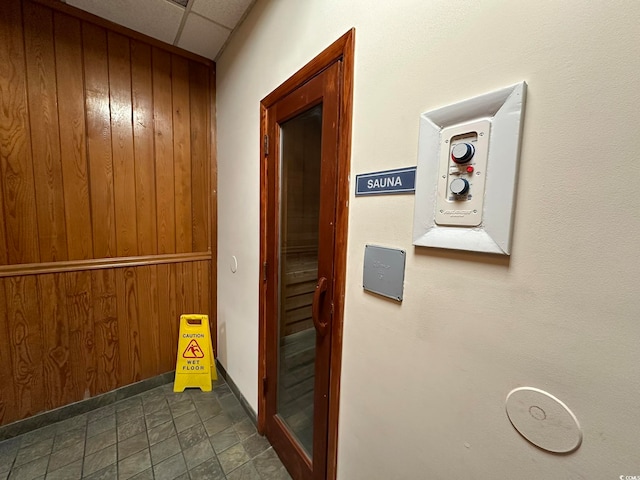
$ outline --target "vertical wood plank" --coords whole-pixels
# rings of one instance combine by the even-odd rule
[[[95,347],[93,323],[91,272],[84,271],[61,274],[65,276],[66,298],[66,312],[69,324],[71,376],[77,400],[87,398],[94,394],[97,378],[95,356]]]
[[[57,105],[57,92],[55,60],[53,37],[53,18],[51,9],[29,2],[24,2],[25,48],[28,97],[29,103],[32,151],[38,223],[38,233],[40,252],[40,262],[50,262],[68,259],[65,218]]]
[[[193,275],[192,270],[193,266],[193,262],[185,262],[177,265],[179,266],[177,271],[179,276],[178,287],[178,306],[180,314],[189,314],[194,313],[193,288]]]
[[[18,418],[25,418],[45,410],[42,364],[42,351],[43,347],[42,338],[41,318],[38,306],[38,294],[35,276],[19,276],[10,278],[5,281],[5,293],[8,306],[8,324],[11,337],[11,352],[13,368],[13,380],[16,409]]]
[[[12,372],[15,370],[13,366],[11,351],[11,338],[8,317],[8,307],[5,294],[5,286],[8,281],[7,279],[0,279],[0,362],[3,368],[0,368],[0,425],[8,424],[18,419],[17,412],[17,407],[14,397],[14,381]]]
[[[119,347],[121,364],[120,373],[121,383],[125,385],[142,380],[141,365],[140,329],[138,322],[139,314],[137,285],[135,268],[118,268],[116,272],[116,283],[118,318],[118,327]]]
[[[96,377],[95,394],[105,393],[123,385],[120,381],[120,369],[118,333],[118,316],[116,294],[116,273],[113,269],[91,271],[92,294],[94,318],[94,330],[96,365]]]
[[[114,185],[111,143],[111,133],[107,44],[107,38],[105,29],[86,23],[82,23],[85,83],[85,101],[87,120],[87,151],[89,162],[94,254],[96,258],[111,257],[116,255],[116,230],[114,204]]]
[[[45,406],[47,410],[53,409],[77,400],[71,388],[71,379],[69,343],[69,331],[65,307],[66,291],[64,279],[64,274],[48,274],[36,276],[38,286],[40,311],[42,321],[44,392]]]
[[[176,252],[180,253],[192,251],[192,247],[191,172],[191,149],[190,138],[191,121],[189,105],[189,65],[187,59],[172,55],[172,85],[174,152],[175,196]]]
[[[209,286],[208,277],[208,261],[191,262],[192,284],[192,294],[193,308],[195,312],[209,315],[209,303],[208,290]]]
[[[181,275],[181,265],[176,263],[170,265],[170,302],[171,322],[170,326],[171,340],[170,349],[171,347],[171,358],[177,359],[177,348],[179,336],[179,327],[180,323],[179,318],[181,313],[183,313],[180,309],[178,300],[179,290],[179,275]]]
[[[154,312],[153,303],[157,304],[157,287],[155,284],[155,274],[152,270],[152,266],[136,267],[136,277],[138,297],[138,319],[140,336],[139,339],[142,378],[149,378],[155,375],[158,370],[158,343],[157,318],[153,318]]]
[[[136,41],[131,41],[131,63],[134,139],[136,211],[137,215],[138,255],[149,255],[157,253],[156,202],[155,182],[153,124],[153,91],[151,57],[151,49],[149,45]]]
[[[89,195],[89,178],[87,168],[84,91],[83,79],[82,40],[80,21],[66,15],[54,12],[56,71],[58,86],[58,108],[64,196],[64,204],[67,238],[68,260],[93,259],[93,244]]]
[[[154,119],[154,131],[156,187],[157,225],[157,241],[159,254],[176,253],[175,234],[174,175],[173,148],[173,123],[171,85],[171,56],[166,52],[153,47],[152,51],[153,79]]]
[[[0,243],[0,261],[4,264],[34,263],[39,261],[37,221],[30,139],[31,135],[28,116],[26,92],[25,65],[22,23],[21,2],[12,1],[0,8],[0,87],[0,164],[2,172],[3,214],[4,220],[1,227],[7,230],[0,235],[0,242],[6,243],[6,251]]]
[[[191,133],[191,177],[192,211],[192,249],[196,252],[208,250],[209,200],[208,178],[209,158],[209,131],[208,112],[210,107],[209,92],[209,70],[206,66],[193,62],[189,62]]]
[[[135,175],[135,167],[133,141],[131,86],[131,71],[129,39],[121,35],[108,31],[109,77],[109,83],[114,180],[117,256],[132,256],[138,254],[137,241]]]
[[[172,273],[172,265],[166,264],[157,265],[158,331],[163,333],[159,336],[160,368],[162,373],[174,370],[176,365],[176,357],[174,351],[177,346],[177,333],[174,333],[175,326],[178,322],[175,304],[175,277]]]

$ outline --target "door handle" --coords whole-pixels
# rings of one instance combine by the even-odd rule
[[[322,336],[326,335],[327,327],[327,322],[320,322],[320,306],[322,299],[328,288],[327,281],[327,277],[320,277],[317,284],[313,297],[312,310],[312,316],[313,322],[317,332]]]

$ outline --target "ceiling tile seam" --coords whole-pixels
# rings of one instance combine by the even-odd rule
[[[236,27],[229,27],[209,18],[206,17],[196,12],[190,12],[192,15],[197,16],[203,19],[227,30],[230,32]]]
[[[255,5],[258,0],[252,0],[247,7],[241,17],[235,25],[230,34],[219,50],[216,56],[213,60],[216,63],[223,53],[229,43],[244,22]]]
[[[181,36],[188,16],[195,0],[189,0],[184,10],[183,15],[179,27],[175,37],[173,45],[177,46],[179,42]],[[171,0],[166,0],[169,1]]]

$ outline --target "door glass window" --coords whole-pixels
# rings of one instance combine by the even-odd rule
[[[277,413],[311,458],[313,449],[314,392],[316,349],[316,333],[312,319],[312,298],[318,278],[318,243],[319,233],[322,105],[320,104],[302,113],[280,125],[281,156],[280,161],[280,265],[278,337],[279,341]]]

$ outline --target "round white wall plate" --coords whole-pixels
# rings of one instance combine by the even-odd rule
[[[575,415],[564,403],[549,393],[533,387],[523,387],[512,390],[508,395],[506,401],[506,412],[514,428],[527,440],[542,449],[555,453],[566,453],[576,450],[582,442],[582,431]]]

